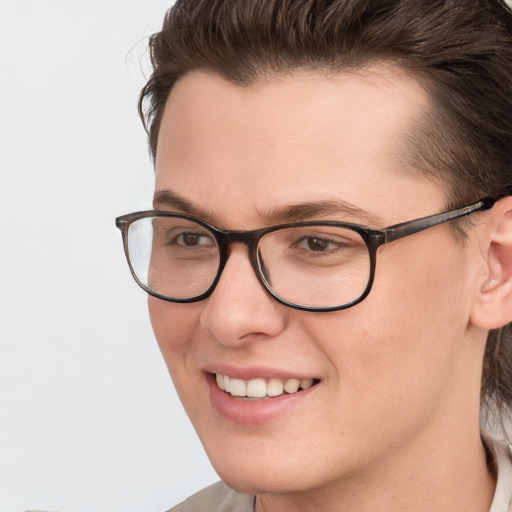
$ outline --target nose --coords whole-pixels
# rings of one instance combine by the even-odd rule
[[[205,300],[205,305],[200,318],[201,325],[207,329],[220,344],[232,346],[239,346],[256,340],[269,339],[278,335],[286,328],[288,309],[273,299],[260,282],[254,272],[249,260],[247,247],[241,244],[236,243],[231,246],[231,253],[218,283],[211,296]]]

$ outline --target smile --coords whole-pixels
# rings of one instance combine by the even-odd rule
[[[273,378],[268,379],[260,378],[256,378],[249,380],[245,380],[237,378],[233,378],[226,375],[216,374],[216,383],[219,388],[234,397],[251,400],[258,400],[257,399],[278,397],[287,394],[293,394],[311,387],[318,382],[316,379],[305,379],[287,378],[289,379]]]

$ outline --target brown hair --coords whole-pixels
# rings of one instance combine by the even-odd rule
[[[512,194],[512,13],[503,0],[178,0],[166,15],[162,30],[151,37],[149,45],[154,72],[140,94],[139,110],[148,134],[151,153],[156,156],[158,132],[166,100],[176,80],[194,69],[212,72],[238,85],[249,86],[269,76],[304,68],[329,73],[365,66],[374,61],[390,61],[413,75],[429,94],[432,106],[405,141],[402,156],[418,170],[441,180],[447,185],[448,206],[453,207],[489,195],[498,199]],[[482,383],[482,402],[486,410],[493,409],[500,413],[512,405],[512,323],[489,334],[484,360]]]

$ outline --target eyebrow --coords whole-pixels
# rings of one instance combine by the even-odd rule
[[[362,209],[343,200],[334,199],[332,200],[316,201],[300,203],[283,207],[276,207],[267,212],[257,211],[263,223],[267,225],[272,225],[305,221],[329,217],[333,220],[339,220],[341,216],[354,218],[371,226],[376,227],[384,225],[383,219],[377,215]],[[215,224],[215,214],[180,196],[172,190],[166,189],[155,192],[153,207],[157,210],[165,208],[203,219]]]
[[[383,219],[377,215],[359,208],[345,201],[336,199],[316,202],[308,202],[274,209],[264,216],[267,222],[272,224],[277,222],[284,223],[299,222],[307,220],[330,217],[335,221],[341,217],[339,216],[356,218],[358,222],[363,222],[376,227],[384,224]]]
[[[212,213],[207,211],[196,204],[180,196],[171,190],[166,189],[164,190],[156,191],[153,200],[153,207],[157,210],[165,208],[172,210],[176,210],[182,213],[200,218],[206,220],[213,217]]]

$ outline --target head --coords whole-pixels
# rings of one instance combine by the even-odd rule
[[[154,72],[141,94],[140,109],[148,131],[151,152],[157,164],[157,188],[176,184],[176,192],[226,229],[242,230],[262,228],[255,220],[264,209],[306,202],[308,198],[335,191],[360,209],[381,216],[384,226],[471,203],[487,195],[499,200],[512,194],[512,13],[501,0],[411,1],[399,0],[337,0],[314,2],[307,0],[178,0],[167,14],[162,30],[151,38],[150,46]],[[512,328],[505,314],[489,322],[471,306],[476,284],[467,277],[486,273],[474,257],[482,246],[485,221],[452,222],[451,228],[424,233],[424,245],[409,246],[406,260],[400,260],[391,248],[381,251],[391,262],[382,264],[375,289],[363,303],[349,310],[324,314],[293,311],[255,295],[252,306],[261,324],[236,331],[232,319],[222,315],[238,297],[235,288],[229,291],[228,279],[236,275],[239,251],[233,251],[218,290],[202,303],[178,305],[151,299],[150,306],[155,330],[173,377],[194,424],[209,451],[208,425],[202,425],[200,407],[186,392],[186,365],[211,363],[201,357],[201,342],[209,358],[223,360],[214,373],[221,373],[224,365],[236,365],[238,353],[260,365],[303,351],[297,367],[308,360],[319,375],[306,372],[296,377],[323,379],[335,389],[346,378],[349,398],[340,398],[339,409],[359,407],[369,417],[377,402],[367,398],[376,389],[367,384],[374,376],[394,374],[394,379],[381,381],[381,402],[400,390],[400,382],[420,393],[422,373],[435,372],[430,395],[422,397],[425,414],[441,404],[441,383],[453,387],[452,400],[473,384],[467,373],[480,376],[481,404],[502,411],[512,404]],[[325,418],[333,423],[328,435],[353,435],[362,424],[341,421],[334,411]],[[242,434],[264,452],[265,434],[277,443],[282,435],[263,425],[258,433]],[[459,348],[463,339],[475,341],[485,336],[478,365]],[[429,421],[418,409],[402,432],[412,435],[414,422]],[[376,419],[392,423],[398,402],[390,401],[388,410]],[[333,161],[343,162],[346,170],[357,160],[352,172],[334,171]],[[343,155],[333,152],[338,140],[351,148]],[[424,248],[445,256],[433,265]],[[243,167],[237,151],[244,146],[248,162]],[[400,198],[404,198],[402,210],[388,206]],[[209,158],[215,159],[210,177],[205,169]],[[411,261],[427,272],[419,279]],[[181,369],[172,367],[181,356],[186,362]],[[409,369],[396,367],[398,359],[409,363]],[[318,441],[312,436],[309,447],[314,453]],[[397,441],[387,429],[390,449]],[[242,279],[236,288],[255,285]],[[335,344],[346,345],[341,358]],[[265,349],[254,348],[272,337]],[[307,150],[309,140],[315,141],[315,150]],[[356,216],[351,222],[371,224]],[[222,424],[229,439],[230,423]],[[450,381],[453,373],[464,385]],[[421,367],[427,353],[431,363]],[[184,355],[194,345],[194,356]],[[347,462],[347,472],[358,470]],[[370,456],[361,448],[360,458]]]

